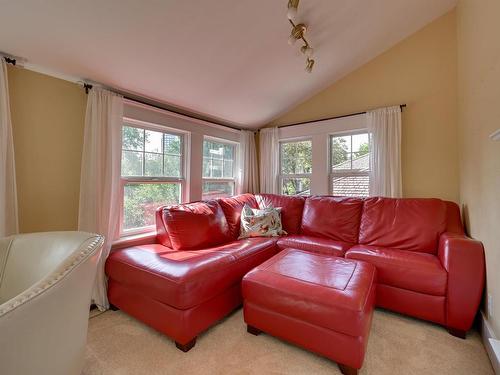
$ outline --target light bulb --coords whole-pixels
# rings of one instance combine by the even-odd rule
[[[313,57],[314,53],[314,49],[310,47],[308,47],[305,49],[305,53],[306,57],[311,58]]]
[[[287,15],[288,19],[294,21],[297,15],[297,8],[295,7],[290,6],[289,8],[288,6]]]
[[[290,35],[288,39],[288,44],[290,45],[294,45],[297,40],[297,39],[294,35]]]
[[[309,59],[309,57],[306,61],[306,69],[305,67],[306,72],[311,73],[315,62],[313,59]]]

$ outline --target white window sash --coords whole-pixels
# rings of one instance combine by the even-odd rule
[[[180,137],[180,155],[174,155],[180,157],[180,177],[156,176],[121,176],[120,181],[120,185],[119,198],[121,202],[119,224],[119,238],[136,235],[155,231],[155,225],[129,229],[124,229],[124,189],[126,184],[149,184],[172,183],[180,185],[180,202],[184,201],[186,194],[186,159],[187,144],[186,139],[187,133],[163,126],[135,120],[128,118],[124,118],[122,127],[131,127],[143,130],[147,130]],[[130,150],[129,151],[140,152],[144,154],[154,152],[145,152],[145,144],[142,151]],[[163,161],[165,156],[170,154],[166,152],[154,154],[162,155]],[[128,151],[122,146],[121,152],[123,156],[123,151]],[[144,172],[145,164],[143,160],[143,174]],[[162,143],[162,148],[165,146]]]

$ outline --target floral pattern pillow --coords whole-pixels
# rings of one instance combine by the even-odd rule
[[[288,234],[282,229],[281,216],[281,208],[275,208],[271,206],[261,209],[254,209],[245,204],[242,210],[241,216],[240,233],[239,239],[254,237],[274,237]]]

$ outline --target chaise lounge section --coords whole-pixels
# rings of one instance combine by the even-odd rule
[[[222,204],[216,201],[200,202],[174,207],[161,207],[157,210],[158,244],[140,245],[113,251],[106,262],[106,272],[109,278],[108,285],[108,295],[110,303],[173,339],[180,350],[187,351],[195,345],[197,335],[228,314],[242,303],[240,286],[242,277],[249,271],[275,254],[277,250],[275,238],[253,238],[238,240],[234,226],[237,221],[239,235],[239,213],[244,203],[249,203],[256,207],[255,197],[249,195],[227,200]],[[222,208],[226,209],[228,221]],[[236,206],[232,212],[231,205]]]
[[[172,338],[181,350],[188,351],[194,344],[198,335],[242,304],[241,281],[244,275],[282,250],[288,248],[371,263],[377,269],[376,305],[388,309],[443,325],[454,335],[462,337],[471,326],[478,308],[484,285],[484,255],[481,243],[465,236],[458,207],[455,203],[432,199],[350,198],[324,196],[294,197],[266,194],[256,195],[244,194],[235,197],[159,208],[157,212],[157,243],[130,247],[113,251],[106,262],[106,272],[109,278],[108,296],[110,303]],[[287,235],[279,238],[264,238],[238,239],[241,210],[245,204],[257,209],[269,206],[281,207],[282,223]]]

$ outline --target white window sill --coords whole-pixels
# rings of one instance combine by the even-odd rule
[[[120,249],[123,248],[133,246],[148,244],[152,244],[156,243],[156,231],[151,231],[143,233],[137,234],[122,237],[119,239],[113,242],[112,246],[112,250]]]

